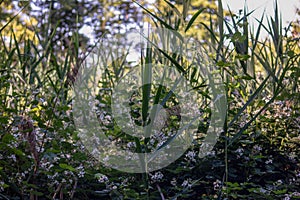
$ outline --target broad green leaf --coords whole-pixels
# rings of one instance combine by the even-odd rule
[[[76,171],[74,167],[73,169],[73,167],[69,165],[64,163],[60,163],[59,166],[63,169],[69,170],[72,171]]]

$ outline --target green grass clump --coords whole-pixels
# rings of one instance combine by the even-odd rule
[[[56,34],[55,30],[44,39],[36,29],[36,42],[23,36],[17,37],[15,31],[6,29],[16,16],[12,17],[0,30],[0,114],[0,199],[268,199],[299,198],[300,179],[299,130],[300,125],[299,100],[299,38],[289,37],[290,26],[283,30],[279,9],[276,3],[273,17],[262,16],[257,22],[256,33],[247,21],[252,13],[245,8],[239,16],[223,9],[222,1],[218,0],[218,10],[210,14],[217,18],[217,22],[211,20],[210,25],[196,20],[205,9],[200,9],[186,21],[190,1],[185,1],[182,11],[170,2],[166,1],[176,17],[162,15],[163,11],[151,11],[139,3],[135,2],[152,20],[151,26],[159,30],[168,29],[170,33],[166,31],[147,40],[145,52],[141,52],[140,64],[143,83],[151,83],[153,72],[161,66],[167,66],[175,70],[186,79],[198,96],[197,103],[202,117],[195,130],[193,143],[179,159],[163,169],[149,173],[133,174],[120,172],[98,163],[81,141],[73,120],[73,98],[72,94],[74,83],[79,78],[87,56],[93,52],[80,48],[79,33],[73,33],[69,48],[62,51],[53,46],[52,39]],[[130,104],[130,116],[137,125],[144,126],[152,123],[150,118],[156,114],[150,111],[151,105],[160,104],[166,111],[167,123],[163,125],[164,132],[156,138],[145,138],[141,139],[129,135],[117,126],[111,114],[112,90],[132,68],[131,63],[126,60],[126,51],[114,56],[113,49],[106,49],[107,55],[101,54],[98,59],[105,65],[99,81],[95,107],[99,110],[98,118],[105,134],[121,147],[134,152],[143,153],[160,150],[179,138],[187,139],[179,134],[168,136],[167,133],[177,130],[182,118],[178,98],[167,88],[160,85],[143,84],[132,97]],[[201,46],[202,55],[206,56],[214,70],[211,76],[206,76],[198,56],[192,63],[181,54],[167,51],[168,46],[179,47],[189,30],[203,31],[210,36],[206,40],[198,41]],[[215,146],[203,159],[198,157],[205,137],[212,121],[212,111],[210,105],[218,96],[218,92],[226,94],[227,105],[217,105],[223,107],[225,121],[221,126],[220,136]],[[167,74],[161,73],[161,84],[169,78]],[[263,29],[270,37],[261,38],[260,34]],[[165,40],[164,47],[156,45],[159,41]],[[263,23],[263,18],[267,18],[267,24]],[[174,88],[178,86],[179,81],[174,83]],[[145,130],[149,135],[151,128]],[[218,88],[213,91],[209,86]]]

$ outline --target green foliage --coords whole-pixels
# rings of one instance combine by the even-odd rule
[[[27,38],[18,37],[19,32],[11,31],[7,40],[3,38],[8,34],[2,31],[15,19],[8,20],[0,30],[1,43],[0,48],[0,151],[0,199],[7,199],[295,199],[299,198],[300,179],[299,130],[300,125],[299,78],[299,49],[296,39],[287,36],[289,29],[283,33],[278,7],[274,9],[274,17],[270,17],[267,25],[262,24],[263,18],[259,19],[257,32],[252,32],[247,21],[252,12],[247,12],[246,7],[239,17],[230,12],[230,20],[224,19],[228,12],[224,11],[220,0],[214,12],[207,14],[201,6],[204,1],[189,1],[185,3],[174,1],[163,1],[164,5],[168,5],[172,13],[158,15],[143,4],[135,4],[152,17],[157,27],[171,28],[181,40],[183,31],[197,34],[198,29],[194,27],[200,16],[207,20],[199,23],[209,36],[202,43],[217,67],[217,71],[222,77],[226,90],[228,106],[224,128],[219,140],[210,154],[203,158],[197,157],[202,140],[209,126],[211,111],[208,105],[211,100],[206,80],[202,77],[198,65],[190,66],[177,55],[172,55],[152,44],[153,49],[149,47],[141,63],[150,63],[154,60],[162,60],[161,64],[170,65],[179,71],[188,80],[204,102],[200,110],[203,114],[194,143],[178,160],[162,170],[141,174],[129,174],[120,172],[98,163],[86,150],[79,139],[77,130],[72,119],[72,105],[71,86],[85,57],[80,41],[80,35],[71,27],[70,46],[64,52],[58,52],[53,43],[57,37],[63,37],[56,32],[60,25],[48,21],[45,26],[51,25],[52,31],[41,34],[37,31],[38,44]],[[139,140],[126,134],[110,119],[111,89],[130,68],[124,55],[118,55],[120,59],[107,66],[99,84],[100,90],[96,98],[100,121],[107,134],[122,145],[126,148],[138,152],[148,152],[158,145],[157,141],[152,144],[149,139]],[[131,108],[131,116],[142,125],[149,123],[149,102],[161,102],[168,112],[167,131],[177,128],[180,118],[180,111],[176,110],[177,98],[162,86],[145,85],[132,97]],[[153,67],[143,67],[143,80],[149,83]],[[271,37],[264,40],[259,37],[261,29],[265,29]],[[62,10],[74,9],[69,4],[59,2]],[[68,17],[66,24],[75,22],[83,23],[82,19],[75,19]],[[191,11],[192,15],[188,12],[189,2],[198,8]],[[116,4],[118,9],[123,4]],[[127,8],[132,6],[125,2]]]

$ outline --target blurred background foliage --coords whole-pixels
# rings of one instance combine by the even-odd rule
[[[24,1],[16,2],[8,0],[2,0],[0,6],[0,23],[2,28],[0,29],[6,29],[1,31],[2,35],[8,37],[12,37],[12,32],[13,30],[15,34],[18,39],[22,37],[26,39],[36,40],[35,35],[35,33],[32,27],[37,25],[38,22],[35,17],[32,17],[30,11],[30,6],[28,2]],[[9,22],[10,20],[10,23],[6,23]]]

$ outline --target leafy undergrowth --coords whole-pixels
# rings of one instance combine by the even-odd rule
[[[124,173],[105,166],[94,158],[81,141],[73,120],[72,85],[84,57],[79,49],[78,35],[73,34],[71,48],[60,52],[51,47],[50,42],[53,35],[49,35],[49,41],[40,40],[38,46],[29,40],[17,39],[12,30],[11,37],[1,36],[2,40],[0,50],[0,100],[0,199],[141,199],[300,199],[300,142],[299,63],[298,40],[287,36],[279,28],[277,7],[274,18],[269,19],[269,27],[265,27],[259,19],[259,27],[267,30],[273,40],[258,41],[259,32],[248,34],[247,13],[242,16],[230,15],[232,24],[223,18],[223,11],[221,6],[216,16],[222,24],[212,24],[206,27],[210,37],[204,46],[212,51],[209,55],[217,68],[216,73],[220,74],[226,90],[228,108],[224,129],[213,149],[203,158],[198,157],[202,142],[202,134],[207,131],[210,121],[211,110],[206,105],[198,110],[205,116],[197,129],[197,137],[189,149],[177,160],[163,169],[149,173],[139,174]],[[120,75],[128,69],[128,63],[116,62],[107,68],[99,84],[100,90],[95,105],[99,110],[98,117],[105,133],[128,150],[138,151],[155,149],[160,142],[168,140],[165,133],[158,133],[154,139],[140,143],[127,135],[117,126],[109,112],[111,101],[111,89],[118,81]],[[211,101],[205,80],[200,80],[198,65],[188,68],[179,62],[183,60],[179,55],[169,55],[161,49],[149,48],[145,60],[151,62],[151,58],[180,69],[183,75],[188,79],[204,101]],[[164,130],[171,133],[177,127],[181,117],[175,96],[171,96],[169,104],[165,105],[169,117]],[[131,117],[140,125],[144,123],[145,99],[137,94],[131,104]],[[172,28],[163,17],[153,14],[154,24]],[[159,98],[167,96],[166,88],[155,88],[148,90],[144,86],[141,93],[160,91]],[[201,11],[200,9],[184,27],[187,32]],[[178,27],[173,29],[177,36],[181,33]],[[229,34],[224,34],[223,25],[227,26]],[[214,29],[219,28],[220,32],[215,34]]]

